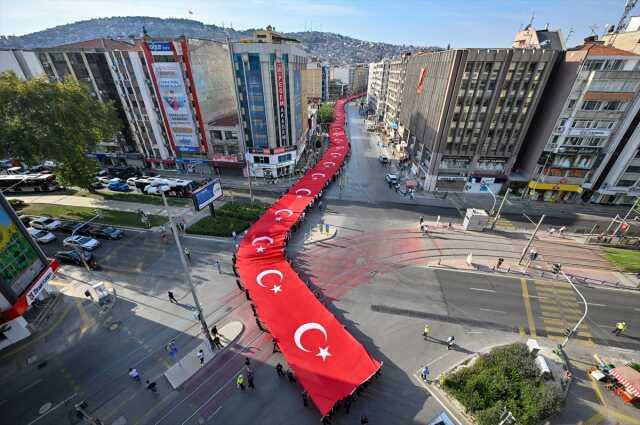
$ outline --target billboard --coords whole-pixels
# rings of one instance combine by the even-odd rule
[[[6,201],[0,195],[0,290],[11,303],[22,295],[27,288],[42,271],[48,265],[43,255],[30,237],[26,232]]]
[[[180,152],[187,152],[196,153],[200,151],[200,146],[194,123],[189,96],[188,96],[179,63],[173,62],[157,62],[153,64],[153,69],[156,76],[160,96],[170,129],[171,130],[176,148]]]
[[[275,63],[276,81],[277,97],[279,121],[280,137],[280,141],[281,145],[288,145],[288,137],[286,115],[285,85],[283,65],[282,61],[277,60]]]
[[[221,184],[220,179],[215,179],[200,188],[194,192],[192,197],[194,204],[195,209],[199,211],[212,203],[223,196],[223,193]]]

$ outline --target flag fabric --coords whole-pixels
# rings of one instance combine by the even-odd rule
[[[315,167],[308,171],[290,190],[268,209],[248,231],[238,247],[236,266],[241,280],[254,303],[258,317],[277,342],[279,348],[301,384],[322,415],[326,415],[336,403],[354,392],[358,386],[373,376],[382,367],[316,297],[287,262],[284,253],[287,238],[293,226],[304,219],[306,208],[319,199],[323,192],[339,173],[350,150],[350,145],[344,130],[344,105],[358,96],[336,101],[333,121],[329,129],[330,140],[329,147]]]

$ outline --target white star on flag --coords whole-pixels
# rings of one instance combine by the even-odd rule
[[[279,285],[274,285],[270,290],[274,292],[274,294],[276,294],[280,292],[282,292],[281,286]]]
[[[259,253],[263,253],[265,250],[265,248],[261,246],[258,246],[256,249],[257,252]]]
[[[322,348],[323,347],[319,347],[319,353],[315,355],[318,357],[321,357],[323,361],[326,361],[326,357],[332,356],[331,355],[328,350],[328,347]]]
[[[280,222],[282,220],[281,217],[280,218],[279,216],[275,218],[276,223],[277,222]]]

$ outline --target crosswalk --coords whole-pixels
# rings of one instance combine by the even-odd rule
[[[498,227],[500,227],[510,229],[515,229],[515,225],[509,220],[502,217],[501,217],[497,220],[496,225]]]
[[[583,314],[583,306],[579,303],[574,290],[568,283],[557,281],[547,281],[535,280],[534,283],[538,297],[538,302],[541,316],[545,331],[550,339],[560,341],[564,339],[566,329],[574,327]],[[584,321],[577,331],[573,338],[592,345],[594,344],[592,335],[588,325]]]

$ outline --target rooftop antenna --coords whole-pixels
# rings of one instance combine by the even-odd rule
[[[533,11],[529,22],[528,25],[528,27],[531,27],[535,18],[535,11]]]
[[[567,34],[567,36],[565,40],[565,46],[567,46],[570,38],[573,33],[575,32],[573,28],[570,28]]]
[[[623,13],[620,18],[616,26],[615,31],[617,33],[622,32],[625,30],[628,23],[628,20],[630,13],[635,6],[638,0],[626,0]]]
[[[596,24],[592,24],[594,25],[589,26],[589,28],[591,31],[591,35],[597,36],[598,35],[596,29],[597,31],[598,27]]]

